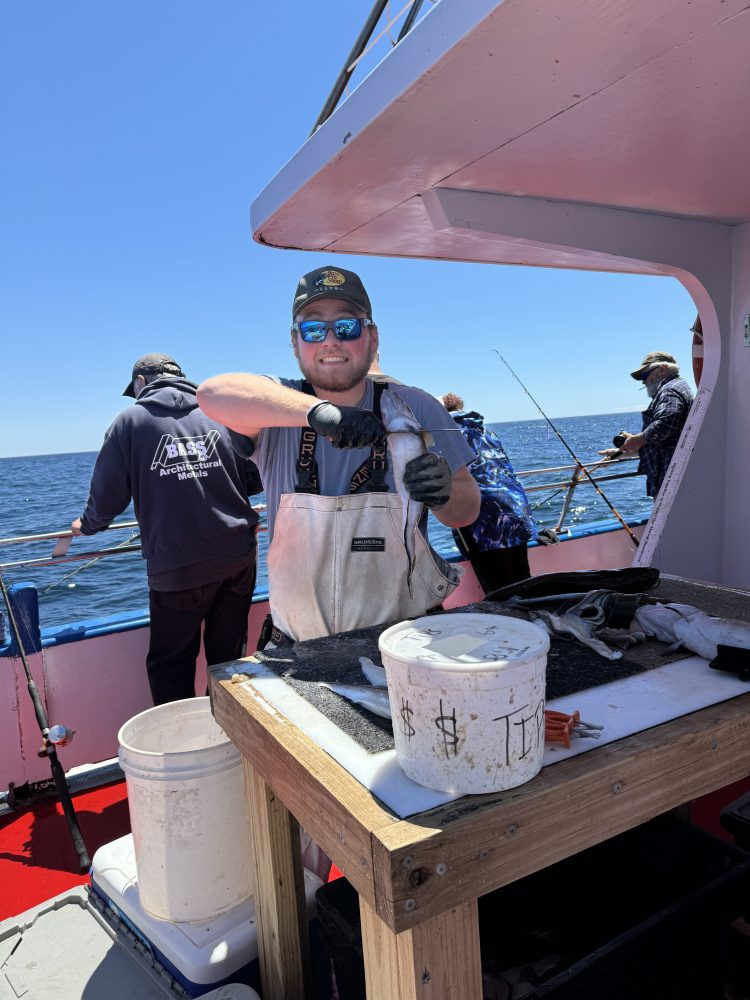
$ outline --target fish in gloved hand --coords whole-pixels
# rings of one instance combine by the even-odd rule
[[[408,561],[407,580],[410,595],[413,596],[412,575],[416,559],[416,547],[415,534],[425,508],[441,506],[450,499],[452,477],[449,466],[445,459],[428,451],[428,447],[434,444],[431,434],[422,429],[408,404],[393,390],[384,390],[381,399],[381,413],[388,437],[388,450],[397,492],[403,503],[403,540]]]

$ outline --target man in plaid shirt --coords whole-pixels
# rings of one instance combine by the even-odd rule
[[[679,376],[679,368],[673,355],[661,351],[647,353],[638,369],[631,373],[631,377],[644,384],[651,401],[648,407],[642,414],[642,432],[635,434],[623,433],[624,441],[619,449],[608,449],[599,453],[615,458],[622,454],[639,453],[638,472],[646,474],[646,492],[648,496],[656,497],[671,460],[689,411],[693,396],[687,382]]]

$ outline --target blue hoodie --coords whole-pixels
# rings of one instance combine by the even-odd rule
[[[451,414],[466,440],[477,456],[469,470],[479,486],[481,497],[480,513],[474,524],[461,530],[472,537],[481,551],[518,546],[536,538],[537,530],[526,495],[497,434],[485,428],[483,416],[475,411],[458,411]],[[455,536],[459,549],[463,550],[459,536]]]
[[[140,530],[143,555],[147,561],[149,577],[171,573],[197,563],[205,564],[208,573],[204,583],[221,578],[221,567],[238,564],[255,550],[255,529],[259,518],[247,499],[262,488],[255,464],[236,455],[231,445],[227,428],[210,419],[198,407],[195,384],[182,377],[164,376],[147,385],[133,405],[119,414],[107,431],[93,471],[88,502],[81,518],[81,533],[89,535],[101,530],[126,509],[132,497]],[[173,583],[160,589],[181,589]]]

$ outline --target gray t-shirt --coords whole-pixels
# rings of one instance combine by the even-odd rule
[[[252,458],[259,470],[267,499],[269,542],[272,538],[275,518],[282,494],[295,492],[296,474],[301,428],[264,428],[260,433]],[[435,398],[419,388],[399,384],[395,389],[412,410],[419,424],[432,433],[436,443],[430,450],[444,456],[453,472],[472,463],[476,457],[451,416]],[[352,476],[370,455],[370,448],[350,449],[335,448],[324,438],[318,436],[316,450],[320,494],[327,496],[349,495]],[[368,377],[365,394],[360,405],[360,409],[373,410],[373,382]],[[301,379],[274,378],[283,385],[301,391],[303,383]],[[395,486],[390,463],[385,478],[390,491],[394,491]],[[311,396],[311,407],[316,398]]]

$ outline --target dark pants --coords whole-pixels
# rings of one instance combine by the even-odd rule
[[[503,587],[530,577],[527,544],[523,543],[513,547],[480,551],[472,537],[463,532],[461,536],[468,552],[469,559],[479,582],[486,594]]]
[[[195,668],[200,647],[201,625],[204,624],[204,643],[207,665],[238,659],[242,654],[247,631],[247,621],[255,585],[256,567],[254,563],[223,580],[174,592],[150,590],[150,644],[147,656],[147,671],[154,705],[195,696]]]

